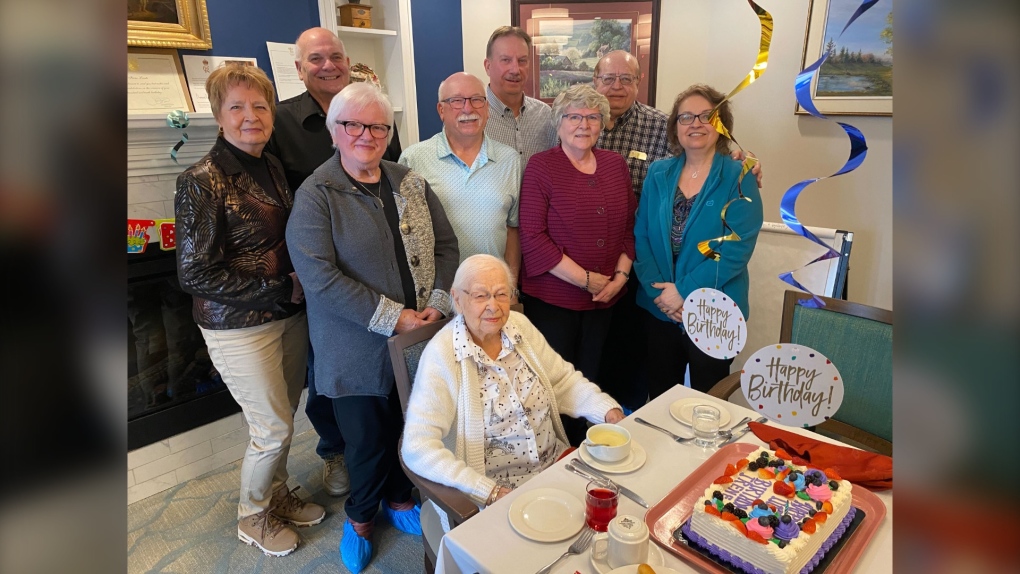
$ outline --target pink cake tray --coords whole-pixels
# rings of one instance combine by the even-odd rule
[[[651,537],[659,545],[686,562],[706,572],[721,573],[733,572],[695,550],[674,540],[673,532],[691,517],[693,506],[703,497],[705,489],[718,477],[722,475],[727,464],[762,448],[750,443],[734,443],[721,448],[712,456],[664,497],[647,511],[645,518]],[[863,487],[854,487],[852,497],[853,506],[864,511],[866,517],[856,529],[824,570],[826,574],[838,574],[851,572],[885,517],[886,507],[879,498]]]

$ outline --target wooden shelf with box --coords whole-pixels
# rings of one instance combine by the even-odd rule
[[[371,28],[371,11],[372,7],[367,5],[353,4],[348,3],[338,7],[339,21],[341,26],[348,26],[358,28]]]

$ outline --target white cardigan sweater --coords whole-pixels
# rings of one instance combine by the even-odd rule
[[[454,354],[453,328],[459,317],[442,328],[425,348],[420,361],[406,412],[401,454],[407,467],[419,476],[464,491],[476,504],[483,505],[497,482],[485,475],[483,409],[478,365],[472,357],[458,363]],[[514,346],[553,398],[550,415],[558,438],[569,445],[559,417],[561,413],[576,417],[583,417],[594,423],[602,423],[608,410],[621,407],[612,397],[604,393],[550,347],[543,335],[523,314],[511,312],[508,320],[524,338]]]

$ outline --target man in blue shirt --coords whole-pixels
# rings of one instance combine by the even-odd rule
[[[504,259],[515,275],[519,274],[521,256],[518,229],[518,204],[521,172],[519,152],[486,136],[485,127],[490,113],[485,86],[476,76],[459,71],[440,84],[437,110],[443,122],[444,129],[430,139],[411,146],[403,152],[398,162],[423,175],[441,201],[458,239],[461,261],[471,255],[485,253]]]

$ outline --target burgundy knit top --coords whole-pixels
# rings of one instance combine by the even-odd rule
[[[566,255],[586,270],[612,276],[622,252],[635,259],[634,232],[636,201],[627,164],[619,153],[593,148],[597,164],[596,173],[588,175],[575,168],[559,145],[532,156],[524,173],[520,195],[519,226],[522,255],[522,291],[547,303],[572,310],[602,309],[612,306],[625,292],[626,287],[608,303],[593,303],[591,294],[576,286],[555,277],[549,272]]]

